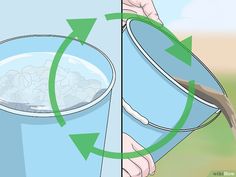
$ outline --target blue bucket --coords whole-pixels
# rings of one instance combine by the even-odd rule
[[[34,113],[17,110],[4,106],[0,105],[0,137],[1,141],[0,148],[0,176],[5,177],[71,177],[86,176],[99,177],[100,175],[103,158],[95,155],[91,154],[88,160],[84,159],[70,138],[69,134],[91,133],[96,132],[101,133],[96,143],[96,147],[103,149],[104,147],[105,137],[109,112],[109,108],[111,93],[115,80],[115,70],[110,60],[101,51],[89,44],[81,45],[79,41],[74,40],[64,53],[66,54],[81,58],[94,65],[105,75],[109,83],[107,89],[97,98],[93,101],[81,107],[61,112],[67,124],[63,127],[60,127],[56,120],[53,113]],[[0,43],[0,63],[4,63],[4,59],[16,55],[32,52],[51,52],[55,53],[66,38],[62,36],[44,35],[35,35],[31,36],[25,36],[7,40]],[[34,61],[29,60],[31,65],[36,66],[42,63],[42,60]],[[0,73],[1,75],[8,67],[2,67]],[[15,65],[15,67],[20,67],[20,65]]]
[[[223,88],[216,78],[202,62],[192,53],[192,66],[187,65],[173,56],[166,52],[166,49],[173,46],[173,42],[165,34],[140,20],[131,19],[127,21],[127,26],[123,33],[123,43],[124,59],[123,63],[124,77],[123,76],[124,84],[124,101],[142,116],[148,119],[152,123],[160,128],[155,128],[139,121],[124,110],[124,131],[131,136],[144,147],[147,148],[163,139],[174,127],[180,119],[186,104],[188,95],[188,91],[173,79],[177,78],[188,81],[194,80],[198,84],[202,85],[223,94],[226,94]],[[151,154],[156,162],[167,153],[194,131],[210,124],[221,112],[218,107],[195,95],[193,105],[187,121],[182,128],[172,140]]]

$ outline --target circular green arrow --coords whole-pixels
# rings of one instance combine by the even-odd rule
[[[187,101],[182,115],[180,119],[173,129],[176,130],[170,132],[163,138],[158,142],[145,149],[140,151],[124,153],[110,152],[99,149],[94,146],[99,134],[97,133],[84,134],[80,134],[70,135],[70,137],[74,143],[85,159],[88,159],[90,152],[100,156],[117,159],[125,159],[134,158],[146,155],[153,152],[162,147],[173,139],[176,135],[179,129],[181,129],[185,123],[191,111],[194,99],[195,87],[195,82],[190,80],[189,85],[189,89]],[[86,37],[82,37],[84,42],[92,28],[92,27],[95,22],[90,20],[90,22],[85,19],[81,19],[80,21],[84,22],[79,24],[70,23],[73,31],[65,40],[60,47],[57,52],[51,67],[49,79],[49,94],[51,102],[52,110],[60,125],[63,126],[65,125],[65,121],[59,109],[57,102],[55,91],[55,81],[57,68],[61,58],[66,49],[70,44],[75,37],[79,38],[80,34],[80,30],[75,28],[81,28],[83,33],[82,34],[83,36],[86,35]],[[173,41],[174,45],[181,45],[181,42],[179,42],[175,35],[162,25],[155,21],[146,17],[135,14],[125,13],[115,13],[111,14],[107,14],[106,17],[107,20],[123,19],[128,19],[130,18],[138,20],[150,25],[164,33],[166,35]],[[191,65],[191,62],[182,59],[172,50],[170,50],[173,56],[174,55],[186,64]],[[182,45],[182,46],[186,52],[190,52],[188,47]],[[86,28],[86,24],[88,25]]]

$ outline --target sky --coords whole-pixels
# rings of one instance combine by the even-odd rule
[[[166,26],[170,29],[176,31],[187,31],[210,32],[236,32],[236,0],[153,0],[160,17]]]

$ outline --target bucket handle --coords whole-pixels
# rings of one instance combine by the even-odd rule
[[[122,102],[124,110],[134,118],[146,126],[148,126],[148,125],[161,130],[171,132],[190,132],[198,130],[203,128],[207,126],[217,119],[218,117],[221,113],[220,109],[213,118],[206,122],[196,127],[189,128],[183,129],[173,129],[166,127],[157,125],[149,121],[149,120],[134,109],[123,99]]]

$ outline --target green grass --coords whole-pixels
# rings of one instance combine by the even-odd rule
[[[233,135],[226,120],[222,114],[217,120],[207,127],[197,131],[193,133],[164,157],[156,164],[157,168],[157,172],[153,177],[207,177],[211,171],[225,170],[229,170],[236,171],[236,140]],[[231,101],[236,109],[236,75],[216,75],[224,87]]]

